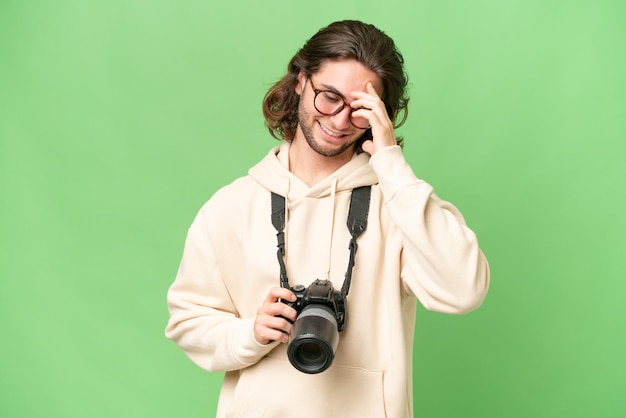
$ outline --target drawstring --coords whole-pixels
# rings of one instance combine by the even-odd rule
[[[332,247],[334,231],[334,226],[336,193],[338,178],[334,177],[331,183],[330,196],[330,213],[329,232],[327,261],[327,265],[325,273],[326,277],[326,280],[330,280],[330,273],[332,258]]]

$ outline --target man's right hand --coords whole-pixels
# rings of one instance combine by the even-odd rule
[[[254,323],[254,336],[258,343],[265,345],[273,341],[279,341],[284,343],[288,343],[292,324],[296,319],[297,313],[295,309],[280,301],[282,299],[291,302],[295,302],[297,298],[291,290],[279,287],[275,287],[270,290],[263,304],[258,310]]]

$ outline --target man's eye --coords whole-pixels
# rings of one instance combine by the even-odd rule
[[[324,92],[324,99],[328,101],[330,103],[337,103],[342,101],[342,99],[338,96],[335,94],[328,92]]]

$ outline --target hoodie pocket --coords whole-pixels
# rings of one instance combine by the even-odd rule
[[[261,362],[242,371],[226,414],[226,418],[288,417],[311,418],[377,418],[386,417],[384,404],[382,372],[355,368],[332,366],[322,373],[309,375],[298,371],[287,361],[266,356]]]

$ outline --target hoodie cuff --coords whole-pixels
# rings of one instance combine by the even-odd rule
[[[404,188],[423,184],[428,185],[425,182],[417,177],[405,159],[400,146],[396,145],[381,149],[374,154],[370,159],[369,164],[377,175],[381,189],[387,201],[392,200],[399,191]]]
[[[251,319],[242,320],[241,326],[234,332],[231,348],[233,355],[237,361],[243,364],[250,365],[257,362],[281,342],[275,342],[265,345],[260,344],[255,338],[253,327],[255,322]]]

